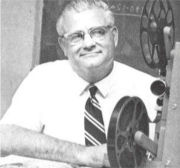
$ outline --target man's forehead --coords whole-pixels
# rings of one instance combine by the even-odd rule
[[[87,29],[98,26],[107,25],[107,19],[105,11],[101,9],[88,9],[90,10],[85,10],[81,12],[71,11],[67,12],[64,19],[64,24],[66,32],[70,32],[77,29],[78,30],[80,30],[84,28]]]

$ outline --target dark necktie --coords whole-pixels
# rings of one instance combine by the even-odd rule
[[[105,143],[106,143],[106,137],[105,132],[103,119],[102,114],[99,103],[95,96],[96,93],[98,89],[96,86],[92,86],[89,90],[90,94],[90,96],[87,101],[85,107],[85,117],[84,121],[85,127],[85,142],[86,146],[99,145]]]

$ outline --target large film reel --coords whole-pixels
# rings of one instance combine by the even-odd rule
[[[112,168],[136,168],[143,165],[144,162],[146,158],[146,150],[139,146],[134,140],[134,136],[136,132],[136,131],[140,131],[147,135],[149,134],[149,128],[148,124],[149,120],[145,106],[143,102],[140,98],[136,97],[123,97],[123,98],[119,100],[115,107],[111,117],[108,132],[107,144],[108,152],[108,157]]]
[[[174,45],[175,31],[175,27],[173,11],[170,3],[169,0],[147,0],[144,6],[141,18],[140,29],[140,43],[142,51],[142,54],[147,65],[151,68],[157,68],[163,72],[164,71],[167,64],[167,59],[164,41],[164,28],[168,26],[169,27],[170,27],[172,31],[171,47],[172,49]]]

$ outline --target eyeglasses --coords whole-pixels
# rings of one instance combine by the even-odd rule
[[[98,41],[99,41],[103,40],[108,31],[113,27],[109,25],[107,26],[102,26],[90,28],[88,31],[88,33],[93,40],[97,42]],[[65,34],[62,36],[59,37],[62,38],[66,39],[69,43],[74,45],[77,44],[78,44],[84,41],[84,38],[86,33],[83,31],[79,31],[75,32],[71,34]]]

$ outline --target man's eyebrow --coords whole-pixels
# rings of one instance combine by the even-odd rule
[[[78,33],[85,32],[82,30],[78,30],[70,33],[66,33],[62,36],[64,37]]]
[[[106,27],[103,25],[101,26],[95,26],[88,29],[87,30],[87,31],[98,28],[102,27]],[[75,30],[77,31],[73,31],[72,33],[65,33],[68,34],[72,34],[78,32],[86,32],[83,30]]]

